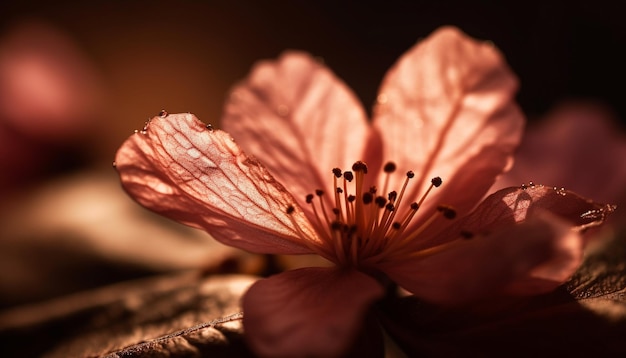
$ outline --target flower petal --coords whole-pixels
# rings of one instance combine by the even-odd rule
[[[559,105],[549,113],[547,117],[534,127],[529,127],[517,152],[515,164],[510,171],[498,179],[495,188],[502,188],[523,183],[530,179],[536,182],[547,184],[558,184],[576,192],[599,201],[617,201],[626,193],[626,134],[617,127],[617,122],[610,110],[598,104],[581,102],[571,102]]]
[[[440,245],[458,238],[460,234],[469,235],[488,233],[523,221],[532,216],[547,213],[567,222],[573,229],[582,230],[601,225],[614,210],[614,205],[596,203],[567,190],[539,185],[505,188],[489,196],[470,214],[460,219],[441,232],[436,233],[437,228],[425,231],[424,237],[433,237],[429,240],[417,240],[410,244],[412,252],[429,247]]]
[[[461,224],[464,230],[472,232],[483,232],[522,221],[538,212],[547,212],[569,222],[572,227],[581,230],[602,224],[607,217],[616,208],[612,205],[600,204],[584,198],[570,191],[559,188],[540,185],[505,188],[487,197],[473,213]]]
[[[400,171],[414,170],[417,174],[409,198],[422,194],[431,177],[440,176],[444,182],[443,187],[433,193],[425,205],[430,206],[442,203],[454,206],[461,215],[468,212],[486,192],[497,176],[510,164],[512,152],[520,140],[524,119],[514,100],[518,82],[500,54],[492,44],[471,39],[455,28],[444,27],[403,55],[386,76],[381,87],[374,119],[374,124],[383,137],[384,157],[397,163]]]
[[[460,240],[450,244],[448,249],[422,259],[389,261],[380,266],[390,278],[420,298],[443,304],[462,304],[502,293],[508,289],[508,293],[523,294],[539,294],[560,284],[574,272],[582,257],[582,240],[577,232],[561,222],[542,217],[537,217],[509,227],[502,227],[490,234],[477,236],[469,240]]]
[[[304,210],[310,210],[310,205],[303,204],[305,196],[317,189],[332,190],[332,169],[338,167],[345,170],[358,160],[371,160],[364,157],[366,144],[371,131],[366,119],[366,115],[356,96],[332,72],[309,55],[299,52],[286,52],[276,61],[259,62],[253,69],[247,79],[235,87],[225,107],[222,126],[238,140],[246,151],[255,155],[279,181],[283,183],[300,203]],[[381,155],[379,150],[369,154]]]
[[[385,293],[382,286],[373,278],[354,270],[343,270],[336,268],[306,268],[285,272],[255,283],[243,298],[244,327],[247,340],[257,354],[264,356],[338,356],[345,352],[357,335],[368,307]]]
[[[255,160],[246,156],[226,132],[209,129],[192,114],[175,114],[167,116],[154,117],[141,132],[137,132],[127,140],[117,152],[116,163],[124,189],[140,204],[158,213],[183,223],[206,230],[223,243],[253,252],[266,253],[312,253],[319,243],[315,233],[290,194]],[[290,205],[296,209],[291,215],[285,213]],[[300,229],[305,235],[299,235]]]

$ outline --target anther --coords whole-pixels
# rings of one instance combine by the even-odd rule
[[[363,203],[366,204],[370,204],[373,200],[374,198],[372,193],[368,192],[367,192],[363,194],[362,199]]]
[[[354,176],[352,172],[351,171],[347,171],[343,173],[344,178],[349,182],[351,182],[354,178]]]
[[[410,204],[410,208],[415,211],[419,209],[419,204],[415,202],[414,202]]]
[[[396,221],[396,222],[393,223],[392,226],[393,229],[397,230],[401,228],[402,224]]]
[[[391,201],[395,201],[397,197],[397,192],[395,191],[393,191],[388,193],[388,200]]]
[[[318,190],[315,190],[315,193],[316,195],[321,197],[324,193],[324,191],[320,189],[316,189]]]
[[[336,192],[337,194],[341,194],[343,193],[343,189],[339,187],[336,188]]]
[[[460,232],[460,235],[465,239],[470,239],[474,237],[474,235],[473,233],[469,231],[464,230]]]
[[[347,199],[348,199],[348,202],[354,202],[356,199],[357,198],[353,195],[349,195]]]
[[[312,194],[307,194],[305,198],[306,202],[306,203],[311,204],[314,197],[314,195]]]
[[[368,170],[366,163],[365,163],[361,161],[358,161],[353,164],[352,169],[355,172],[363,172],[363,174],[367,174],[367,170]]]
[[[387,202],[387,201],[384,197],[380,196],[378,196],[377,198],[376,196],[375,202],[380,208],[384,208]]]
[[[290,205],[289,205],[286,210],[286,213],[289,214],[290,214],[294,213],[295,209],[294,206]]]
[[[406,176],[410,179],[414,177],[415,175],[413,171],[408,171],[406,174]]]
[[[395,209],[394,205],[390,203],[388,203],[385,207],[385,209],[389,211],[389,212],[393,212]]]
[[[372,194],[375,194],[377,190],[377,187],[376,186],[372,186],[369,188],[369,192]]]
[[[387,173],[391,173],[395,171],[396,169],[396,164],[393,162],[387,162],[384,167],[384,172]]]
[[[333,221],[330,226],[332,230],[337,230],[337,231],[341,230],[343,226],[341,222],[339,221]]]
[[[434,187],[439,187],[442,183],[442,179],[439,177],[435,177],[431,179],[431,182]]]
[[[340,168],[336,168],[332,169],[332,171],[336,178],[340,178],[342,176],[342,172]]]
[[[443,205],[441,205],[437,207],[437,210],[441,212],[445,218],[450,219],[454,219],[456,216],[456,211],[451,207]]]

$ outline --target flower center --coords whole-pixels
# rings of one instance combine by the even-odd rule
[[[306,202],[311,205],[314,214],[316,230],[326,241],[332,244],[337,264],[358,266],[365,259],[402,246],[416,237],[437,218],[444,217],[452,220],[456,215],[455,210],[447,206],[439,206],[434,214],[418,227],[409,231],[406,230],[432,189],[440,186],[442,182],[440,177],[433,178],[428,188],[419,200],[407,204],[404,198],[407,187],[415,175],[412,171],[406,172],[406,177],[399,191],[394,190],[388,191],[390,177],[396,170],[396,165],[390,161],[383,167],[384,177],[381,190],[376,186],[367,187],[365,177],[368,172],[367,165],[360,160],[352,165],[352,171],[342,171],[339,167],[332,170],[334,187],[333,194],[333,208],[327,208],[328,201],[325,197],[326,193],[320,189],[306,196]],[[292,212],[294,208],[288,208],[287,213]]]

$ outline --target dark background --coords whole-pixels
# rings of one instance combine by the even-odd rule
[[[139,127],[144,119],[164,108],[171,112],[190,111],[207,122],[218,122],[224,97],[230,85],[244,76],[257,59],[276,57],[281,51],[291,48],[303,49],[323,58],[338,75],[351,86],[369,110],[375,98],[378,85],[384,73],[403,52],[441,25],[450,24],[457,26],[472,36],[493,41],[502,51],[521,80],[519,103],[531,119],[539,116],[563,99],[596,99],[606,103],[622,118],[626,117],[626,106],[623,100],[626,78],[624,46],[626,42],[625,14],[617,3],[608,1],[560,2],[527,1],[514,3],[427,1],[346,2],[324,1],[125,1],[53,2],[5,1],[0,7],[0,31],[4,32],[23,19],[39,19],[55,26],[70,35],[97,65],[103,76],[109,95],[106,116],[113,132],[103,149],[112,151],[132,129]]]

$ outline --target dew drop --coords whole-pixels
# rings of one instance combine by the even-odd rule
[[[112,163],[112,167],[115,168],[117,167],[117,165],[116,161],[113,161]]]
[[[520,187],[522,190],[526,190],[527,188],[526,184],[522,183]]]
[[[168,112],[166,110],[162,109],[159,113],[158,116],[162,118],[164,118],[168,116]]]
[[[214,126],[213,128],[212,124],[206,124],[206,129],[210,131],[208,132],[213,132],[214,130]]]
[[[139,133],[139,130],[134,130],[134,133],[137,134]]]
[[[532,181],[529,182],[529,187],[534,188],[535,186],[534,182]]]

